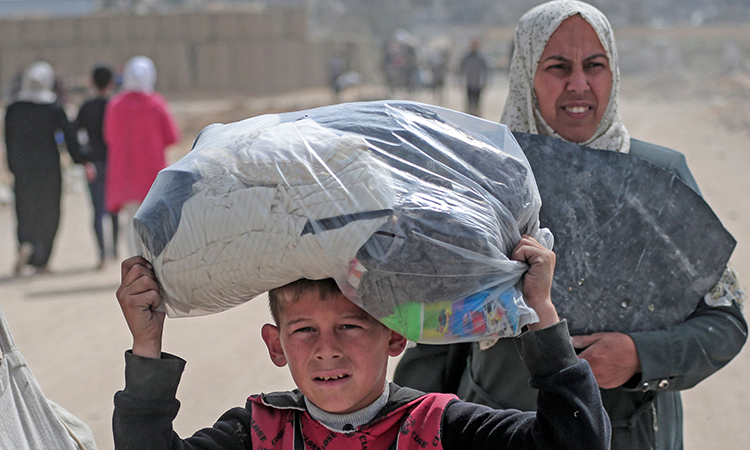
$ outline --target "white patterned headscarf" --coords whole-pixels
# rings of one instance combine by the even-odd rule
[[[145,56],[135,56],[126,63],[123,73],[123,90],[128,91],[143,92],[149,94],[153,92],[156,79],[156,70],[153,61],[149,58]]]
[[[630,136],[622,122],[618,109],[619,85],[620,81],[619,64],[614,35],[610,24],[605,16],[597,9],[585,3],[572,0],[561,0],[546,3],[531,9],[521,17],[516,27],[514,53],[511,61],[509,94],[500,121],[514,131],[552,136],[562,139],[546,122],[542,117],[535,96],[533,82],[540,59],[551,36],[564,20],[577,14],[592,26],[606,52],[612,72],[612,87],[607,108],[598,127],[590,139],[580,144],[599,149],[604,149],[628,153],[630,146]]]
[[[21,82],[21,87],[18,93],[17,99],[21,101],[27,101],[40,104],[47,104],[54,103],[58,97],[53,90],[55,79],[55,74],[51,64],[41,61],[32,64],[24,71]]]

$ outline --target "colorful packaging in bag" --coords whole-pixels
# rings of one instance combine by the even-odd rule
[[[477,336],[512,336],[518,334],[524,325],[538,321],[536,314],[525,309],[516,289],[511,289],[501,293],[491,290],[486,290],[468,297],[450,302],[426,303],[411,302],[397,307],[393,315],[379,319],[388,327],[398,331],[408,339],[417,342],[429,344],[439,344],[447,341],[454,342],[473,340]]]

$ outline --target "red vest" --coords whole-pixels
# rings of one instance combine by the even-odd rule
[[[341,433],[332,431],[313,419],[308,412],[295,409],[278,409],[263,402],[260,396],[250,398],[253,419],[251,425],[252,445],[255,450],[267,449],[290,450],[416,450],[421,449],[442,450],[440,427],[443,412],[449,401],[457,398],[453,395],[432,393],[419,397],[359,428],[351,433]]]

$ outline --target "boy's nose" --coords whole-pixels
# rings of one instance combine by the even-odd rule
[[[340,341],[334,333],[321,333],[317,341],[315,357],[322,360],[336,358],[342,356],[342,350]]]

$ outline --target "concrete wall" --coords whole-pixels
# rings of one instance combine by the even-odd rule
[[[98,62],[105,62],[119,69],[129,57],[141,54],[153,59],[158,69],[157,90],[167,93],[182,93],[192,91],[230,91],[248,95],[274,94],[294,89],[326,85],[326,63],[333,48],[333,44],[309,42],[306,38],[306,10],[298,8],[269,8],[261,11],[231,11],[151,15],[147,16],[117,15],[70,18],[50,18],[8,19],[0,21],[0,87],[6,93],[14,76],[33,61],[44,60],[50,63],[67,85],[85,84],[91,67]]]

